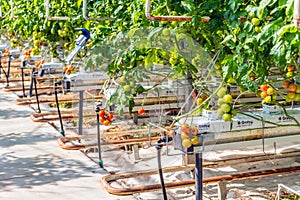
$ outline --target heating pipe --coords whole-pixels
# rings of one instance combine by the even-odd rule
[[[146,0],[146,5],[145,12],[147,19],[151,20],[152,21],[192,21],[192,17],[190,16],[151,16],[151,0]],[[200,21],[203,22],[208,22],[210,19],[210,17],[206,16],[204,17],[202,17]]]

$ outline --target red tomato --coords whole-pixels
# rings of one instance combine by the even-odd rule
[[[138,110],[138,114],[141,115],[143,115],[145,112],[144,108],[139,108]]]
[[[105,119],[102,117],[100,117],[100,122],[104,123]]]
[[[113,114],[111,113],[110,112],[107,119],[110,121],[113,119]]]
[[[261,91],[267,91],[268,87],[268,85],[261,85],[260,88]]]
[[[105,110],[100,110],[99,115],[101,118],[104,118],[105,114]]]

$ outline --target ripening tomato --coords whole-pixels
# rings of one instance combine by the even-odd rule
[[[144,108],[139,108],[138,110],[138,114],[141,115],[143,115],[145,112]]]
[[[103,118],[104,118],[105,114],[105,110],[100,110],[99,112],[99,116]]]
[[[100,117],[100,122],[104,123],[105,119],[106,118]]]
[[[110,121],[113,119],[113,114],[111,113],[110,112],[107,119]]]
[[[66,72],[68,69],[68,67],[66,66],[63,67],[63,72]]]
[[[268,87],[268,85],[261,85],[260,88],[261,91],[267,91]]]
[[[262,97],[260,98],[264,98],[263,99],[267,97],[268,95],[266,91],[262,91],[264,92],[261,92],[260,96]]]
[[[106,120],[102,123],[106,126],[107,126],[111,124],[111,121],[107,120]]]

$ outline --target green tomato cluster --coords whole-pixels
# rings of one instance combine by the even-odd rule
[[[234,117],[236,116],[237,112],[233,107],[233,99],[231,95],[229,94],[227,94],[227,89],[224,87],[222,87],[217,93],[218,98],[219,96],[218,103],[219,107],[218,111],[218,115],[221,116],[224,121],[229,121]]]
[[[130,74],[125,74],[120,77],[119,82],[121,89],[125,92],[123,93],[135,95],[136,93],[135,84],[136,86],[136,81],[134,77]]]

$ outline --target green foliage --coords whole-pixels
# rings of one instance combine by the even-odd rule
[[[50,21],[46,19],[44,0],[21,0],[15,2],[15,19],[4,18],[0,22],[1,31],[9,39],[13,38],[30,41],[45,41],[51,48],[53,56],[57,56],[57,49],[62,47],[71,51],[74,47],[74,42],[79,33],[74,33],[74,28],[85,27],[91,31],[91,38],[88,47],[90,51],[90,57],[87,61],[86,67],[100,67],[108,70],[109,74],[116,79],[131,70],[141,66],[144,70],[137,71],[150,71],[152,66],[157,64],[171,66],[172,72],[167,75],[184,76],[187,70],[191,72],[193,78],[197,81],[201,67],[206,66],[211,55],[215,55],[217,51],[222,50],[217,62],[221,67],[223,80],[225,83],[234,80],[236,85],[256,92],[259,85],[269,81],[270,69],[274,68],[279,72],[283,73],[287,65],[293,64],[297,66],[296,60],[299,58],[300,32],[293,24],[293,0],[260,0],[255,1],[243,0],[207,0],[203,1],[183,0],[164,0],[152,1],[152,16],[174,15],[179,16],[192,16],[192,22],[163,22],[147,20],[145,14],[145,1],[115,0],[104,0],[88,1],[88,16],[93,18],[109,17],[113,19],[98,22],[84,20],[82,16],[82,0],[72,1],[68,0],[56,1],[51,1],[50,16],[67,16],[71,20],[63,21]],[[123,91],[111,97],[116,103],[118,99],[129,100],[132,96]],[[4,13],[8,13],[9,5],[7,1],[0,1]],[[146,92],[145,88],[136,85],[135,89],[137,93]],[[207,22],[200,22],[202,16],[208,16],[212,19]],[[124,107],[125,103],[119,102],[121,112]],[[182,48],[182,42],[186,44],[187,48]],[[251,77],[255,77],[254,81]]]

